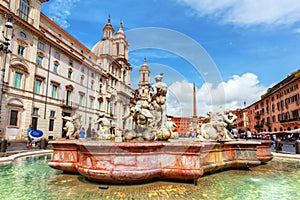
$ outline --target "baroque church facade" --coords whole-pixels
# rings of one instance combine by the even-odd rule
[[[0,138],[5,138],[9,140],[20,140],[26,138],[26,130],[31,123],[35,129],[44,131],[45,137],[54,139],[62,137],[66,134],[62,131],[64,124],[62,117],[76,115],[86,130],[98,129],[98,125],[94,123],[99,113],[104,114],[113,127],[122,129],[129,128],[131,122],[123,123],[122,117],[129,111],[128,107],[132,91],[130,87],[130,74],[132,69],[129,62],[128,53],[129,44],[123,31],[122,21],[117,31],[113,28],[110,17],[103,29],[103,38],[90,50],[64,30],[52,20],[40,12],[40,6],[48,0],[3,0],[0,4],[0,30],[3,30],[0,41],[9,51],[0,50],[1,80],[1,101]],[[5,26],[10,19],[14,27]]]

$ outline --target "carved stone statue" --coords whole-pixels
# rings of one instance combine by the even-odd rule
[[[96,121],[95,120],[95,124],[99,124],[99,132],[97,134],[97,138],[101,140],[109,140],[114,138],[114,135],[110,133],[110,123],[108,119],[107,118],[106,119],[104,114],[97,113],[98,117]]]
[[[237,116],[232,114],[231,112],[222,114],[217,112],[218,113],[212,113],[210,112],[207,114],[208,116],[204,121],[200,129],[200,135],[198,136],[198,140],[202,141],[209,140],[231,140],[234,138],[233,136],[226,128],[228,124],[232,124],[237,118]]]
[[[62,129],[67,132],[66,137],[68,139],[75,139],[74,135],[73,135],[75,132],[75,127],[73,123],[73,118],[68,116],[65,116],[61,118],[65,121],[66,121],[65,127]]]
[[[156,83],[151,86],[152,91],[149,94],[148,99],[141,99],[137,89],[132,93],[133,97],[131,98],[130,105],[130,112],[122,118],[124,121],[131,117],[134,124],[133,130],[126,130],[124,134],[125,141],[144,141],[163,140],[167,140],[171,137],[172,133],[172,129],[174,124],[169,123],[168,125],[166,118],[166,101],[167,87],[166,83],[162,83],[163,74],[159,74],[155,78]]]
[[[131,112],[122,119],[125,120],[129,118],[130,117],[132,117],[134,124],[134,129],[126,132],[125,137],[126,140],[136,140],[140,141],[145,140],[150,141],[154,139],[155,137],[154,133],[151,132],[149,125],[153,117],[150,111],[149,110],[149,106],[148,102],[139,100],[135,106],[131,107],[130,111]]]
[[[78,139],[79,137],[79,133],[82,126],[76,115],[71,116],[73,117],[67,116],[62,117],[63,120],[66,121],[65,127],[62,129],[67,132],[66,137],[68,139]]]
[[[166,128],[170,131],[171,135],[170,138],[173,139],[178,139],[179,135],[178,136],[178,132],[175,132],[177,125],[169,118],[168,117],[166,124],[165,123]]]
[[[156,126],[165,126],[166,118],[166,100],[167,88],[167,84],[162,82],[163,74],[158,74],[160,75],[155,76],[155,79],[156,83],[152,85],[153,92],[150,93],[150,101],[153,105],[156,111],[159,112],[160,112],[160,119],[159,119],[155,122],[156,124]]]
[[[130,108],[130,113],[123,117],[123,120],[127,120],[130,116],[131,118],[132,116],[135,127],[133,129],[146,128],[150,125],[151,119],[153,119],[153,117],[150,111],[149,110],[149,106],[148,102],[139,100],[136,105]]]
[[[79,120],[77,116],[75,115],[73,116],[72,117],[73,123],[75,131],[74,136],[75,134],[75,137],[79,138],[81,127],[82,129],[82,125]]]

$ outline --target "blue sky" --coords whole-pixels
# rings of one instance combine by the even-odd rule
[[[130,50],[129,59],[133,68],[132,75],[132,86],[135,87],[137,82],[138,66],[143,65],[143,58],[146,57],[153,77],[160,72],[164,72],[164,81],[169,85],[168,108],[168,114],[186,116],[192,116],[192,86],[195,82],[197,89],[197,113],[204,116],[206,112],[216,109],[226,110],[242,107],[245,100],[248,105],[258,100],[267,88],[280,81],[292,72],[299,69],[300,57],[300,0],[262,0],[258,1],[248,0],[143,0],[91,0],[87,1],[81,0],[51,0],[42,4],[42,13],[51,18],[68,32],[90,49],[102,38],[102,29],[110,14],[114,28],[118,30],[120,20],[123,20],[124,30],[132,47]],[[148,36],[144,33],[151,27],[156,31]],[[185,47],[188,43],[192,48]],[[136,44],[142,48],[135,48]],[[153,39],[153,44],[148,42]]]

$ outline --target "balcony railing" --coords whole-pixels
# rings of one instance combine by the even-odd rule
[[[60,106],[63,107],[68,107],[74,109],[78,109],[79,108],[79,104],[72,101],[66,101],[64,98],[62,101],[61,99]]]
[[[291,122],[300,121],[300,117],[293,117],[295,118],[285,119],[280,120],[279,119],[280,123],[284,123]]]

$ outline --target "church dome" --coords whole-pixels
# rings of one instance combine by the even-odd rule
[[[100,41],[94,45],[91,51],[96,55],[98,56],[102,54],[111,54],[112,44],[113,43],[109,40],[102,40]]]
[[[112,40],[114,33],[114,29],[111,23],[111,20],[109,15],[107,24],[104,26],[103,31],[103,36],[102,40],[97,43],[93,46],[92,51],[95,55],[108,54],[112,55]]]

